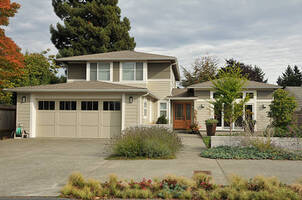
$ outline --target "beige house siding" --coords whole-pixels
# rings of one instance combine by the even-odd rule
[[[170,79],[170,63],[148,63],[148,79]]]
[[[24,129],[28,132],[30,132],[30,94],[25,94],[19,93],[17,96],[17,115],[16,124],[18,127],[18,123],[22,123]],[[25,102],[27,103],[21,103],[21,100],[23,96],[26,96],[27,101]]]
[[[119,82],[120,80],[120,69],[119,64],[121,63],[117,62],[113,62],[113,82]]]
[[[272,99],[273,97],[273,95],[274,91],[272,90],[266,90],[260,91],[262,90],[258,91],[257,92],[257,99],[262,99],[260,100],[268,99]]]
[[[125,128],[127,128],[133,126],[138,126],[140,123],[140,115],[141,111],[140,106],[140,95],[130,95],[126,95],[125,108]],[[130,96],[134,97],[133,98],[133,103],[129,103],[128,99],[129,99]]]
[[[268,117],[268,113],[270,109],[269,105],[270,105],[271,102],[265,101],[257,101],[256,114],[256,125],[257,131],[264,131],[266,128],[270,123],[270,118]],[[265,107],[267,108],[263,108],[263,104]]]
[[[196,97],[199,97],[201,99],[210,99],[210,91],[208,90],[209,91],[199,90],[195,90],[195,92],[194,92]]]
[[[211,104],[207,101],[200,100],[196,100],[194,103],[194,109],[196,112],[196,117],[198,122],[201,127],[202,130],[204,130],[206,129],[205,120],[211,118],[212,114]],[[202,104],[203,106],[203,108],[201,110],[200,107]]]
[[[146,85],[149,87],[147,87],[150,91],[150,92],[159,98],[162,99],[166,97],[171,95],[171,86],[170,81],[151,81]]]
[[[157,123],[156,122],[158,118],[158,101],[152,101],[152,109],[153,115],[152,113],[153,120],[152,118],[153,123]]]
[[[86,63],[73,63],[75,64],[70,64],[68,67],[68,79],[75,80],[86,80]]]

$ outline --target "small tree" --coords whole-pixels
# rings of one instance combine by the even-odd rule
[[[248,96],[243,97],[243,88],[246,83],[247,79],[243,76],[239,67],[232,66],[234,67],[229,67],[219,72],[219,78],[212,80],[213,85],[213,89],[215,92],[214,101],[210,102],[214,107],[214,110],[216,115],[223,110],[224,116],[224,120],[230,124],[230,132],[231,134],[233,129],[232,125],[238,118],[243,116],[244,104],[249,100]]]
[[[187,69],[183,67],[184,78],[181,83],[184,87],[190,86],[190,85],[203,82],[208,81],[212,79],[216,76],[218,65],[218,61],[215,57],[209,56],[205,56],[195,60],[195,63],[192,65],[193,69],[192,71]]]
[[[297,106],[297,104],[294,97],[291,97],[288,92],[282,89],[279,89],[274,92],[273,97],[274,99],[270,105],[269,117],[272,118],[273,122],[273,126],[280,128],[285,130],[289,128],[287,127],[292,124],[293,120],[293,115],[295,110]]]

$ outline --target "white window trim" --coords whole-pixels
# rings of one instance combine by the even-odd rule
[[[144,98],[143,101],[143,118],[146,119],[148,115],[148,105],[147,98]],[[145,108],[145,104],[146,102],[146,106]],[[146,109],[146,114],[145,112]]]
[[[149,110],[150,108],[149,117],[149,121],[151,124],[152,120],[152,101],[149,100]]]
[[[148,73],[147,62],[143,62],[139,61],[134,61],[136,62],[120,62],[119,65],[119,75],[120,79],[119,82],[130,83],[145,83],[148,79]],[[135,63],[135,66],[137,62],[139,62],[143,63],[143,80],[128,80],[123,80],[123,63]],[[136,68],[135,68],[134,75],[135,79],[136,79]]]
[[[166,117],[170,122],[170,111],[169,113],[170,109],[169,110],[170,106],[169,108],[169,102],[167,101],[160,100],[162,101],[158,101],[158,114],[157,116],[159,119],[160,115],[160,110],[161,112],[160,104],[162,103],[166,103],[167,107],[166,108],[167,115]]]
[[[102,62],[87,62],[86,67],[86,80],[89,81],[90,81],[90,64],[93,63],[97,63],[97,81],[109,82],[113,82],[113,62],[103,62],[105,63],[109,63],[110,65],[110,80],[99,80],[99,64]]]

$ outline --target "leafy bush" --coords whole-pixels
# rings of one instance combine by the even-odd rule
[[[285,199],[290,200],[297,200],[302,198],[302,186],[299,182],[291,185],[285,185],[275,178],[267,178],[259,176],[248,180],[235,175],[230,180],[230,184],[225,186],[219,186],[212,183],[212,177],[201,173],[199,174],[195,174],[192,179],[170,175],[166,176],[162,179],[145,179],[137,182],[120,179],[115,175],[110,175],[109,180],[105,182],[100,182],[93,180],[83,181],[84,185],[80,184],[81,187],[75,185],[79,184],[70,181],[74,180],[74,175],[70,178],[68,182],[61,191],[61,197],[64,197],[72,199],[82,199],[86,200],[99,199],[115,199],[119,198],[124,199],[187,199],[210,200],[234,200],[238,199],[243,200],[249,200],[253,199],[266,200],[266,199],[275,200]],[[75,176],[79,177],[79,173]]]
[[[202,139],[207,148],[211,148],[211,137],[209,136],[202,136]]]
[[[143,127],[137,127],[133,128],[129,128],[124,131],[123,135],[116,139],[113,145],[113,156],[111,157],[134,158],[173,158],[177,152],[181,149],[182,145],[181,140],[174,132],[167,129],[166,128],[156,127],[147,128]]]
[[[218,120],[214,119],[208,119],[205,121],[206,125],[208,125],[217,124],[218,122]]]
[[[293,137],[302,138],[302,127],[294,126],[296,125],[292,125],[286,128],[274,127],[271,129],[273,129],[272,132],[273,132],[271,136],[274,137]],[[267,129],[264,133],[264,136],[268,136],[269,135]]]
[[[157,124],[168,124],[168,122],[167,118],[163,115],[161,116],[157,119],[156,125]]]
[[[274,100],[272,102],[270,106],[269,117],[273,118],[273,122],[274,127],[278,127],[282,129],[287,130],[288,126],[292,124],[293,120],[293,115],[295,110],[297,106],[297,104],[294,97],[291,97],[288,92],[282,89],[279,89],[274,92],[273,96]]]
[[[261,151],[257,148],[252,146],[253,147],[237,147],[219,146],[221,147],[217,147],[209,149],[203,150],[201,153],[201,157],[209,158],[214,159],[248,159],[259,160],[263,159],[280,160],[302,160],[302,155],[297,153],[289,152],[283,150],[277,149],[269,149]]]

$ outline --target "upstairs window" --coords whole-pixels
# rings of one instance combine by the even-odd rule
[[[55,101],[39,101],[38,104],[38,110],[55,110]]]
[[[131,62],[126,62],[122,64],[122,77],[124,81],[142,81],[143,79],[143,63],[139,62],[135,63]]]
[[[110,81],[110,63],[90,63],[90,80],[93,81],[99,80],[102,81]]]

